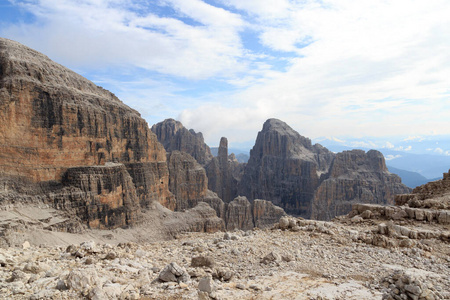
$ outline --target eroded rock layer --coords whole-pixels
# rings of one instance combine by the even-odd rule
[[[395,195],[405,193],[411,190],[401,183],[401,179],[396,175],[388,172],[383,155],[379,151],[371,150],[366,153],[362,150],[353,150],[351,151],[345,151],[337,154],[331,166],[330,171],[326,178],[316,190],[312,204],[311,218],[322,220],[329,220],[338,215],[343,215],[351,211],[352,204],[356,203],[387,204],[393,204]]]
[[[366,153],[361,150],[346,151],[342,153],[335,154],[319,144],[312,145],[310,140],[300,135],[285,123],[276,119],[270,119],[265,122],[262,130],[258,134],[255,145],[251,151],[249,162],[245,167],[243,177],[239,184],[239,194],[247,196],[251,200],[258,198],[268,200],[281,207],[288,213],[314,219],[328,220],[336,216],[350,212],[352,203],[358,202],[380,204],[393,204],[395,194],[408,192],[410,189],[403,185],[400,178],[396,175],[389,173],[386,167],[383,155],[379,151],[372,150]]]
[[[74,167],[101,166],[108,162],[125,163],[120,172],[126,180],[114,188],[123,188],[122,192],[109,190],[108,195],[108,206],[116,211],[128,201],[129,197],[119,196],[120,193],[134,195],[128,204],[133,207],[130,211],[136,211],[142,203],[146,207],[150,201],[159,200],[165,205],[172,198],[168,189],[168,176],[165,150],[137,112],[124,104],[111,93],[64,67],[52,61],[44,55],[13,41],[1,38],[0,43],[0,173],[3,178],[20,178],[24,182],[34,183],[51,182],[66,184],[64,180],[70,176],[69,170]],[[125,213],[126,217],[115,216],[97,227],[108,226],[121,226],[133,221],[133,214]],[[91,169],[79,169],[80,173],[87,170],[90,175]],[[103,216],[108,215],[105,209],[99,214]],[[95,191],[98,197],[105,191]],[[108,184],[104,182],[97,185],[103,186]],[[120,202],[120,197],[125,201]],[[95,226],[95,222],[90,223]]]
[[[209,147],[204,142],[203,136],[201,132],[197,133],[193,130],[189,130],[186,128],[179,122],[172,119],[167,119],[162,122],[153,125],[151,129],[156,135],[161,144],[162,144],[168,153],[176,150],[190,154],[193,157],[202,165],[205,165],[213,157]]]
[[[269,119],[264,123],[263,128],[258,134],[255,145],[250,153],[250,158],[244,170],[243,176],[239,186],[239,194],[244,195],[251,199],[263,199],[268,200],[283,208],[286,212],[309,217],[311,213],[311,203],[315,191],[319,185],[321,174],[327,173],[335,155],[320,145],[312,145],[310,140],[300,135],[282,121],[275,119]]]
[[[431,182],[414,188],[411,194],[407,194],[397,195],[395,198],[395,204],[399,205],[403,205],[407,204],[409,207],[422,208],[443,209],[450,210],[450,171],[443,174],[443,179]]]

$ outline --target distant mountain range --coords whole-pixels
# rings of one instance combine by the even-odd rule
[[[401,178],[403,183],[407,186],[411,188],[415,188],[416,187],[424,184],[428,182],[438,180],[443,178],[441,177],[432,179],[428,179],[416,172],[413,172],[400,169],[387,165],[388,168],[390,172],[399,175]]]

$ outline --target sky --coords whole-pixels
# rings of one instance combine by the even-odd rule
[[[251,147],[265,120],[275,118],[283,120],[302,135],[320,141],[337,141],[353,143],[376,143],[381,147],[411,151],[417,150],[418,141],[434,141],[423,147],[423,152],[450,156],[450,143],[438,143],[450,137],[450,1],[446,0],[301,0],[152,0],[0,0],[0,36],[15,40],[39,51],[114,93],[126,104],[138,110],[150,126],[167,118],[177,119],[187,127],[202,132],[209,146],[218,145],[221,136],[227,137],[230,147]]]

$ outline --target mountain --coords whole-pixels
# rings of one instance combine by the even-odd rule
[[[415,188],[416,187],[424,184],[430,181],[434,181],[440,178],[432,179],[428,179],[416,172],[413,172],[400,169],[394,167],[387,165],[389,166],[387,166],[390,172],[396,174],[401,177],[403,183],[407,186],[411,188]]]
[[[355,150],[336,154],[319,144],[312,144],[310,139],[302,136],[282,121],[275,119],[269,119],[264,124],[262,129],[258,134],[255,145],[250,153],[250,158],[245,168],[238,190],[240,195],[244,195],[251,199],[266,199],[283,208],[289,213],[309,218],[330,219],[337,215],[349,213],[352,203],[360,202],[388,204],[393,203],[395,194],[408,192],[409,188],[402,184],[400,178],[396,175],[389,173],[386,167],[383,155],[379,152],[374,150],[367,152]]]

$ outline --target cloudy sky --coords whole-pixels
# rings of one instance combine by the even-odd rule
[[[123,101],[140,112],[150,125],[168,118],[178,119],[187,127],[203,132],[208,144],[217,145],[221,136],[228,137],[230,145],[237,147],[251,145],[266,119],[273,117],[283,120],[304,136],[319,140],[323,137],[332,137],[338,140],[381,139],[387,148],[407,147],[407,141],[450,135],[450,0],[304,0],[134,0],[0,0],[0,35],[20,42],[43,53],[113,92]],[[433,144],[427,151],[450,155],[450,150]]]

